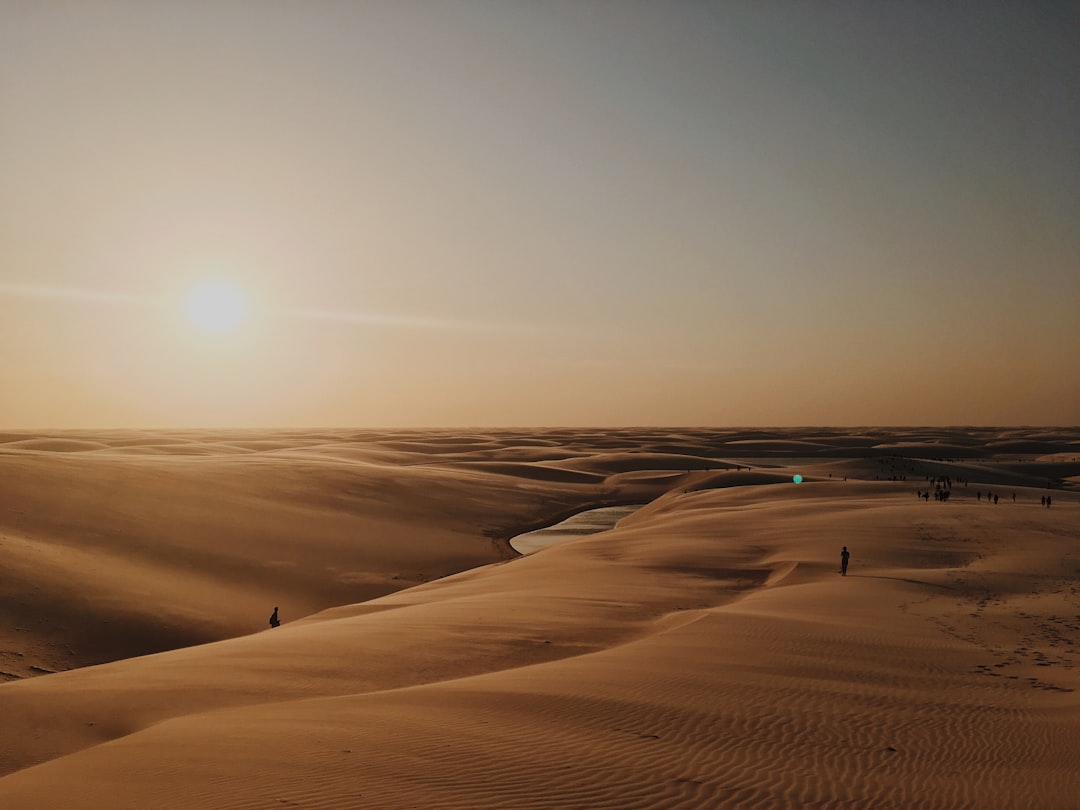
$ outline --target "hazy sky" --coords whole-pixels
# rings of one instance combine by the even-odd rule
[[[1080,424],[1080,4],[1060,2],[592,2],[588,0],[380,2],[0,0],[0,427],[1009,424]],[[246,300],[247,316],[234,331],[203,332],[186,311],[188,293],[207,279],[225,283]]]

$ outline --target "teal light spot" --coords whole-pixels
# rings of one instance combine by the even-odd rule
[[[798,484],[802,483],[803,479],[802,475],[800,474],[794,474],[793,479],[794,483]]]

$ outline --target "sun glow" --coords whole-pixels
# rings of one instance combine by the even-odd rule
[[[186,314],[191,323],[205,333],[220,334],[234,332],[242,326],[248,315],[248,301],[241,291],[229,283],[221,281],[207,281],[192,289],[186,300]]]

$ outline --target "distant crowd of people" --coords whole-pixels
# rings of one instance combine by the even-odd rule
[[[932,494],[935,500],[945,502],[949,500],[951,493],[951,482],[946,478],[935,480]],[[988,490],[985,494],[986,503],[997,505],[1002,495]],[[916,490],[916,497],[928,501],[931,496],[931,490]],[[1040,505],[1047,508],[1052,506],[1052,496],[1046,495],[1040,498]],[[977,501],[982,502],[984,494],[980,489],[976,494]],[[1016,492],[1011,492],[1011,499],[1013,503],[1017,502]]]
[[[938,477],[929,477],[926,479],[934,485],[933,495],[934,499],[941,502],[945,502],[950,498],[953,484],[952,479],[948,476],[942,476]],[[922,499],[927,502],[930,497],[930,491],[917,490],[917,497]]]

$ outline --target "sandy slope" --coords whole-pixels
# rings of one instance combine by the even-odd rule
[[[274,604],[288,620],[331,606],[360,601],[512,555],[504,539],[521,529],[539,527],[554,515],[621,498],[622,486],[605,484],[603,476],[528,466],[478,462],[470,467],[435,456],[385,450],[380,444],[324,435],[269,440],[153,434],[136,443],[126,434],[92,441],[68,439],[18,439],[0,444],[0,550],[5,561],[5,586],[0,598],[0,677],[18,677],[215,640],[262,629]],[[650,497],[661,489],[638,486]]]
[[[461,435],[438,433],[192,438],[196,445],[238,448],[199,456],[117,454],[123,435],[45,437],[51,446],[2,450],[4,556],[24,564],[24,592],[62,613],[74,598],[63,586],[93,563],[109,578],[114,607],[93,614],[146,616],[189,588],[202,588],[209,608],[224,610],[237,569],[218,575],[217,567],[270,546],[292,566],[255,566],[252,603],[288,589],[290,578],[266,572],[296,572],[295,592],[315,600],[328,571],[377,572],[383,596],[361,603],[325,585],[340,604],[280,629],[0,685],[0,807],[403,807],[490,808],[907,807],[1077,807],[1080,793],[1080,673],[1075,668],[1080,637],[1080,496],[1057,488],[1051,510],[1038,505],[1046,489],[1027,488],[1040,455],[1067,466],[1078,436],[1064,432],[1024,440],[1041,452],[999,454],[965,430],[854,436],[830,432],[554,431]],[[580,504],[643,496],[661,496],[616,529],[501,563],[500,535],[564,515]],[[970,480],[946,503],[915,499],[928,471]],[[463,572],[414,587],[392,576],[421,566],[432,573]],[[86,482],[91,471],[126,486],[112,496]],[[114,645],[135,650],[146,640],[121,625]],[[136,597],[130,579],[154,575],[154,591]],[[672,476],[678,454],[710,460]],[[165,534],[152,554],[134,541],[144,532]],[[841,544],[853,551],[850,576],[837,576]],[[256,530],[234,513],[270,510]],[[85,537],[74,527],[89,513],[99,534]],[[974,497],[1006,483],[998,506]],[[3,623],[29,621],[9,600]],[[50,579],[34,579],[33,563],[48,558]],[[374,541],[376,522],[395,542]],[[41,645],[48,635],[11,635]],[[184,514],[201,503],[201,524]],[[789,483],[796,468],[809,483]],[[35,490],[46,479],[65,486]]]

